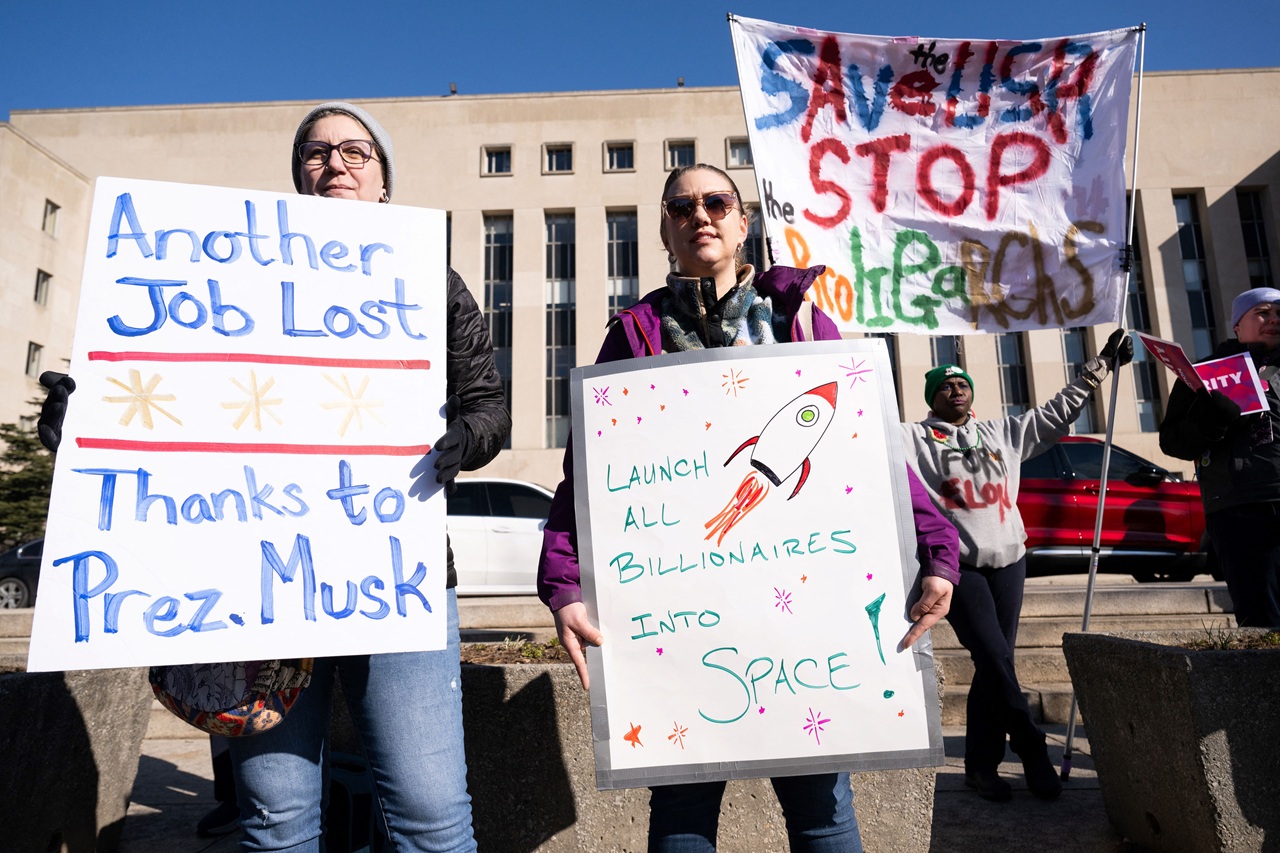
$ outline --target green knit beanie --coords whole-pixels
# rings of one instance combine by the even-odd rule
[[[925,399],[927,404],[931,406],[935,394],[944,381],[953,377],[961,377],[969,384],[970,388],[976,390],[972,378],[960,366],[952,364],[945,364],[934,368],[926,373],[925,380]]]

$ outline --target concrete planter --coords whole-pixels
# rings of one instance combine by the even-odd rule
[[[137,771],[152,697],[144,668],[42,673],[11,672],[0,675],[0,751],[6,770],[0,777],[0,848],[18,851],[115,851],[118,845]]]
[[[1086,725],[1109,822],[1129,840],[1156,851],[1255,851],[1276,849],[1280,839],[1280,801],[1275,794],[1276,769],[1280,760],[1280,650],[1191,650],[1175,645],[1206,637],[1203,630],[1101,634],[1067,633],[1062,645]]]
[[[569,664],[489,666],[463,664],[463,686],[466,745],[478,848],[509,853],[577,853],[645,851],[647,842],[648,790],[596,791],[588,695],[582,691],[574,670]],[[855,806],[866,850],[870,853],[929,850],[936,768],[859,773],[854,776]],[[730,782],[722,805],[719,850],[728,853],[787,849],[785,825],[768,779]]]

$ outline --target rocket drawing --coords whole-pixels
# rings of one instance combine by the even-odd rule
[[[725,462],[725,467],[741,452],[748,447],[753,447],[750,464],[764,475],[777,487],[799,469],[800,477],[788,500],[797,494],[808,478],[811,466],[809,456],[833,420],[836,402],[837,382],[830,382],[814,388],[790,401],[773,415],[758,435],[743,442]]]

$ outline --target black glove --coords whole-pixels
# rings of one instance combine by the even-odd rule
[[[1241,408],[1221,391],[1216,390],[1210,391],[1203,388],[1195,392],[1196,400],[1192,403],[1196,411],[1196,418],[1202,430],[1210,436],[1221,438],[1226,432],[1241,416]]]
[[[466,445],[466,431],[461,421],[457,419],[460,408],[460,398],[456,395],[450,395],[446,401],[445,412],[447,423],[447,430],[436,442],[434,446],[439,453],[435,462],[436,482],[444,486],[446,495],[452,495],[457,489],[454,481],[461,469]]]
[[[42,405],[37,427],[40,441],[50,452],[56,452],[59,446],[69,395],[76,389],[76,383],[69,375],[52,371],[45,371],[39,378],[40,384],[49,390]]]
[[[1119,328],[1112,333],[1100,354],[1110,367],[1114,359],[1117,367],[1126,365],[1132,361],[1134,354],[1134,347],[1132,337],[1125,329]]]

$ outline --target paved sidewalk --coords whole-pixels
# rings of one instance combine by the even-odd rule
[[[963,728],[944,727],[946,763],[939,771],[936,788],[931,853],[1016,853],[1038,851],[1061,853],[1128,853],[1137,849],[1123,842],[1108,823],[1083,730],[1077,729],[1072,775],[1060,800],[1042,802],[1028,793],[1015,755],[1000,770],[1015,788],[1012,802],[993,803],[982,800],[963,784]],[[176,740],[150,739],[145,741],[132,803],[125,824],[121,853],[233,853],[237,848],[237,832],[219,839],[198,839],[193,831],[196,821],[214,806],[207,738],[196,737]],[[1060,764],[1066,727],[1048,726],[1051,757]]]

